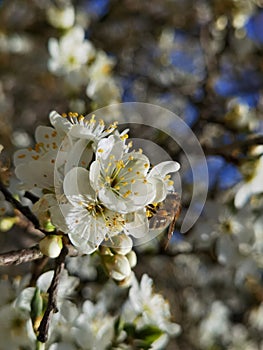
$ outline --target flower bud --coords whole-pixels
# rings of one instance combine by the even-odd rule
[[[17,222],[17,218],[15,217],[5,217],[0,219],[0,231],[5,232],[9,231],[16,223]]]
[[[37,330],[40,324],[43,314],[43,299],[41,295],[40,291],[38,287],[36,287],[33,297],[30,304],[31,308],[30,314],[33,326],[34,331],[37,332]]]
[[[131,274],[131,270],[130,265],[128,260],[125,256],[116,254],[117,255],[111,256],[107,255],[103,256],[103,260],[106,268],[110,276],[114,279],[118,281],[120,281],[124,279],[130,275]]]
[[[59,8],[55,6],[50,5],[48,8],[47,13],[47,18],[49,22],[53,27],[61,29],[67,29],[73,26],[74,24],[75,18],[75,14],[74,7],[72,6],[67,6],[63,8]]]
[[[120,281],[116,281],[116,283],[119,287],[123,288],[127,288],[127,287],[131,286],[133,279],[133,275],[132,272],[129,276],[124,279]]]
[[[133,243],[131,238],[125,234],[120,234],[113,237],[112,238],[113,249],[117,254],[124,255],[128,254],[131,251]]]
[[[135,267],[137,263],[137,258],[136,254],[132,249],[126,256],[126,257],[128,260],[131,268]]]
[[[57,235],[48,235],[40,241],[39,246],[40,249],[43,254],[50,257],[50,258],[54,258],[58,257],[62,249],[63,245],[62,241],[62,237]]]

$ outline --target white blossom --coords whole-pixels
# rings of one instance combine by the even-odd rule
[[[200,325],[199,331],[200,337],[200,343],[204,348],[208,348],[215,344],[218,340],[224,344],[228,343],[231,338],[230,328],[229,313],[229,309],[220,301],[214,301],[211,306],[210,311],[202,321]]]
[[[74,325],[73,332],[77,344],[82,348],[80,349],[91,350],[95,349],[106,350],[113,340],[114,330],[114,318],[107,314],[106,311],[101,303],[94,305],[91,301],[86,301],[83,306],[82,312],[78,317]]]
[[[52,3],[48,5],[47,10],[47,17],[48,21],[53,27],[61,29],[67,29],[73,26],[74,25],[75,17],[75,13],[74,6],[70,5],[63,7],[58,7],[54,5]]]
[[[239,184],[237,191],[235,195],[235,205],[238,209],[239,208],[243,207],[252,195],[262,193],[263,191],[263,180],[262,182],[263,174],[263,156],[260,156],[253,164],[247,165],[252,167],[253,168],[249,170],[249,176],[244,181]]]
[[[65,75],[74,72],[78,72],[80,80],[82,74],[88,75],[87,70],[86,64],[94,57],[95,51],[91,42],[85,39],[85,33],[83,28],[79,26],[75,26],[68,31],[59,41],[54,38],[50,38],[48,44],[49,52],[51,56],[48,62],[48,67],[50,71],[58,75]]]
[[[129,294],[129,300],[124,304],[123,315],[125,321],[130,323],[133,322],[139,329],[145,326],[150,325],[154,325],[158,327],[163,331],[171,336],[175,336],[179,334],[181,329],[179,325],[170,321],[171,316],[168,302],[164,300],[162,296],[153,292],[153,281],[145,273],[142,277],[140,284],[138,282],[134,277],[132,284]]]

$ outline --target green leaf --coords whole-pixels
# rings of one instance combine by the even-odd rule
[[[34,295],[31,302],[31,310],[30,314],[34,330],[36,332],[38,328],[40,319],[42,318],[43,312],[43,299],[41,295],[40,290],[37,286],[35,289]]]
[[[141,347],[146,349],[163,334],[163,331],[158,328],[158,327],[150,325],[142,328],[143,329],[137,330],[136,329],[135,338],[140,340],[142,341],[139,341]]]

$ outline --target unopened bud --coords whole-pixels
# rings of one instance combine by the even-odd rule
[[[43,299],[41,295],[40,291],[38,287],[36,287],[33,297],[31,301],[31,309],[30,314],[34,330],[36,333],[39,326],[43,315]]]
[[[9,231],[16,223],[17,222],[17,218],[15,217],[5,217],[0,219],[0,231],[5,232]]]
[[[115,281],[115,282],[118,286],[122,288],[126,288],[130,286],[131,286],[133,278],[133,274],[131,273],[129,276],[124,279],[120,281]]]
[[[117,253],[122,255],[126,255],[127,254],[131,251],[133,243],[131,238],[125,234],[120,234],[113,237],[112,238],[113,250]]]
[[[40,241],[39,246],[40,249],[43,254],[50,257],[50,258],[54,258],[58,257],[63,247],[62,238],[61,236],[55,235],[48,235]]]
[[[131,268],[135,267],[137,263],[137,258],[136,254],[133,250],[129,252],[126,256],[126,257],[128,260]]]
[[[130,275],[131,274],[131,270],[130,265],[128,260],[125,256],[121,255],[117,255],[111,256],[106,255],[103,258],[105,265],[105,266],[108,271],[109,275],[114,279],[118,281],[120,281],[124,279]]]
[[[46,220],[48,221],[45,221],[43,225],[42,225],[45,231],[48,232],[53,232],[55,230],[55,226],[52,224],[50,219]]]

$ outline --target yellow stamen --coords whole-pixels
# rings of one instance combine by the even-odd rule
[[[120,139],[123,140],[127,139],[128,138],[128,134],[125,134],[121,136]]]
[[[132,193],[129,189],[128,191],[124,193],[123,197],[126,198]]]

